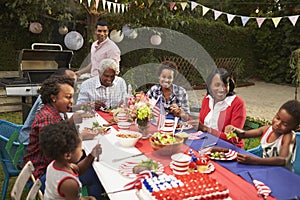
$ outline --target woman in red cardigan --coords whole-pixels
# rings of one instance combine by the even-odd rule
[[[225,127],[230,124],[242,129],[246,120],[246,109],[244,101],[234,93],[235,84],[231,76],[225,69],[221,68],[217,68],[209,75],[206,82],[207,90],[207,95],[203,98],[199,118],[199,123],[198,130],[210,133],[217,136],[222,139],[230,142],[241,148],[245,147],[244,146],[244,141],[242,140],[235,141],[231,139],[227,139],[226,135],[224,132]]]

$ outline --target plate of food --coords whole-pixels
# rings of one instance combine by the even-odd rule
[[[188,130],[193,129],[193,126],[191,124],[179,122],[177,125],[176,130]]]
[[[229,160],[233,160],[237,158],[237,154],[238,154],[237,152],[230,149],[227,152],[223,151],[218,151],[210,152],[206,152],[209,154],[210,158],[210,159],[217,160],[225,160],[223,161]]]
[[[147,160],[137,161],[128,161],[120,165],[119,170],[119,171],[121,174],[130,178],[134,178],[141,172],[146,170],[150,170],[158,174],[162,174],[164,171],[164,166],[159,162],[154,161],[151,159],[145,159]]]

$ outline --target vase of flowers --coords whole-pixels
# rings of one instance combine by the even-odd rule
[[[149,101],[149,99],[145,94],[144,92],[139,92],[129,98],[128,105],[129,115],[133,121],[135,121],[137,126],[139,130],[142,134],[142,139],[150,138],[148,137],[150,136],[149,129],[150,125],[149,124],[151,113],[152,112],[151,109]]]

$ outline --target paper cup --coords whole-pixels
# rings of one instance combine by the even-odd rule
[[[126,122],[128,119],[127,115],[124,113],[121,113],[117,114],[117,121],[120,122]]]

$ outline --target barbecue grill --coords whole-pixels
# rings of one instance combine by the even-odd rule
[[[26,103],[26,97],[32,97],[32,105],[38,95],[38,90],[42,84],[42,82],[46,79],[58,69],[61,68],[70,68],[70,63],[73,56],[73,51],[68,50],[64,50],[60,44],[38,43],[34,43],[31,45],[31,49],[22,49],[19,55],[18,65],[19,77],[7,77],[0,79],[0,85],[4,86],[6,91],[7,96],[22,96],[22,102],[23,120],[25,120],[28,114],[29,108],[28,107],[28,103]]]

